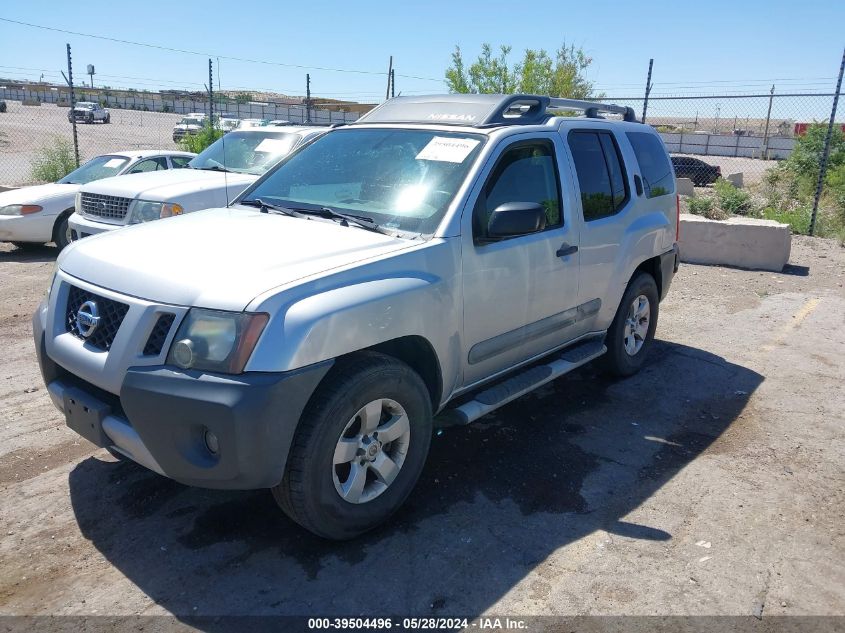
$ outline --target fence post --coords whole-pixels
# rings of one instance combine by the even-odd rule
[[[208,87],[209,109],[209,125],[213,128],[214,123],[213,122],[213,80],[212,61],[209,57],[208,62]]]
[[[765,126],[764,137],[761,156],[764,160],[768,160],[768,139],[770,123],[774,92],[775,92],[775,85],[773,84],[771,89]]]
[[[306,123],[311,123],[311,103],[310,80],[310,74],[306,74]]]
[[[832,108],[828,127],[826,135],[817,184],[813,205],[809,230],[810,236],[814,235],[819,201],[822,193],[824,180],[826,174],[833,128],[834,126],[838,103],[838,98],[842,87],[843,73],[845,70],[845,49],[843,49],[843,56],[840,66],[836,89],[834,94]]]
[[[70,116],[72,124],[73,144],[74,145],[75,161],[77,168],[79,167],[80,163],[78,143],[77,128],[75,115],[73,113],[75,102],[75,96],[73,83],[71,47],[69,43],[66,43],[68,74],[68,82],[70,89]]]
[[[648,104],[649,95],[652,87],[651,81],[653,62],[653,58],[651,58],[649,62],[649,66],[648,70],[647,79],[643,104],[643,108],[642,123],[646,123],[646,116]]]

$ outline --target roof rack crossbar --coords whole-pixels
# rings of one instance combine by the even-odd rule
[[[636,121],[635,113],[632,108],[625,106],[621,106],[614,104],[606,104],[598,102],[560,98],[550,98],[548,108],[557,109],[582,110],[588,118],[597,118],[599,112],[603,112],[622,115],[625,121]]]

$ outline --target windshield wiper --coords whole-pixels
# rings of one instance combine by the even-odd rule
[[[341,220],[340,225],[345,226],[353,224],[361,228],[393,237],[393,234],[383,228],[368,217],[341,213],[329,207],[324,206],[317,209],[301,208],[295,209],[302,213],[317,216],[328,219],[336,219]]]
[[[268,213],[273,212],[303,219],[308,219],[306,215],[292,209],[283,206],[265,202],[260,198],[240,201],[239,204],[256,207],[263,213]]]
[[[193,169],[202,170],[207,170],[214,171],[227,172],[231,173],[233,171],[217,165],[213,166],[199,167]]]

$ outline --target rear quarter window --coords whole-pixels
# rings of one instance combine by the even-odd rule
[[[656,135],[645,132],[627,132],[626,136],[631,144],[638,162],[643,180],[644,190],[648,198],[652,198],[673,193],[674,189],[673,169],[662,143]]]

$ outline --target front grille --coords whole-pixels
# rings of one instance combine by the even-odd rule
[[[91,215],[111,219],[122,219],[126,216],[131,199],[129,198],[90,193],[81,192],[81,212],[86,215]]]
[[[147,341],[143,350],[143,354],[147,356],[158,356],[161,352],[175,318],[175,314],[170,313],[160,315]]]
[[[124,318],[129,308],[127,304],[108,299],[73,286],[70,286],[66,312],[66,330],[70,333],[95,347],[104,351],[109,350]],[[96,328],[88,338],[82,336],[77,327],[77,314],[82,304],[90,300],[96,304],[100,319]]]

